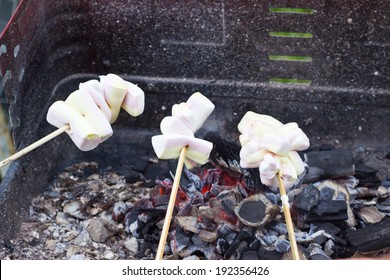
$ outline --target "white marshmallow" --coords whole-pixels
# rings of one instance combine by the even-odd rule
[[[99,82],[98,80],[89,80],[89,81],[82,83],[81,84],[80,82],[79,89],[86,90],[90,95],[96,104],[99,108],[105,115],[109,122],[111,120],[112,114],[108,105],[105,99],[104,92],[104,90],[102,86]]]
[[[191,164],[191,161],[200,164],[204,164],[207,162],[208,158],[213,146],[212,143],[205,140],[186,135],[158,135],[152,137],[152,145],[156,154],[158,158],[163,159],[174,159],[179,157],[181,149],[186,146],[189,146],[186,154],[186,158],[190,160],[188,164]]]
[[[263,149],[259,143],[255,141],[251,141],[253,142],[249,142],[242,147],[240,151],[240,165],[244,168],[252,168],[259,167],[260,164],[263,159],[264,156],[267,151]]]
[[[122,78],[117,75],[113,74],[109,74],[106,76],[100,76],[100,82],[103,86],[105,99],[110,109],[112,115],[111,117],[110,124],[114,123],[118,116],[123,102],[125,97],[128,90],[128,84]]]
[[[88,121],[90,125],[94,130],[94,131],[101,139],[101,141],[104,141],[111,136],[113,132],[111,126],[104,113],[98,108],[93,99],[88,93],[85,89],[80,89],[70,94],[64,102],[81,114]]]
[[[251,111],[248,111],[243,117],[239,123],[238,125],[238,129],[242,134],[246,134],[251,130],[254,125],[253,122],[256,122],[256,126],[263,124],[265,124],[275,128],[280,127],[283,125],[281,122],[274,118],[270,116],[266,115],[258,114]]]
[[[161,132],[165,135],[183,135],[194,136],[193,132],[177,117],[175,116],[167,116],[161,121],[160,126]]]
[[[288,123],[282,126],[280,129],[284,136],[289,142],[292,150],[299,151],[305,150],[310,147],[310,143],[309,139],[303,131],[298,127],[297,123],[293,122],[294,123]]]
[[[192,94],[186,102],[192,111],[193,114],[195,118],[195,130],[194,132],[198,130],[201,127],[208,117],[213,111],[215,107],[215,105],[206,97],[199,92],[195,92],[197,93]]]
[[[121,106],[126,112],[135,117],[138,116],[143,113],[145,104],[145,96],[143,90],[136,85],[126,81],[127,85],[128,86],[126,95]]]
[[[88,151],[93,149],[101,143],[101,138],[95,133],[95,129],[91,126],[90,122],[77,111],[63,101],[57,101],[50,106],[47,115],[47,121],[51,124],[59,128],[69,124],[70,130],[66,131],[67,133],[78,148],[83,151]]]
[[[194,133],[195,133],[196,129],[196,118],[188,104],[184,102],[183,102],[179,104],[174,104],[172,107],[172,116],[176,117],[189,129]]]

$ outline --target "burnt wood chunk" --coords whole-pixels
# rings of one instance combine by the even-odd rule
[[[320,195],[320,191],[314,186],[312,185],[308,185],[310,186],[305,187],[297,196],[294,201],[294,204],[296,207],[305,211],[309,211],[313,208],[318,204]]]
[[[360,252],[372,252],[388,248],[390,247],[390,217],[387,217],[380,222],[355,231],[351,231],[347,232],[346,237],[347,241]]]
[[[344,149],[334,149],[336,150],[314,151],[310,151],[304,154],[306,162],[309,166],[308,172],[304,179],[304,183],[312,183],[324,179],[328,179],[351,176],[355,175],[355,170],[354,161],[352,153]]]

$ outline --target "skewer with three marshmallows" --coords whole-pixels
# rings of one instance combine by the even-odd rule
[[[76,146],[83,151],[88,151],[93,149],[113,135],[111,124],[115,122],[122,108],[131,115],[135,117],[143,113],[145,100],[144,93],[138,86],[129,82],[114,74],[109,74],[105,76],[100,76],[100,81],[96,80],[90,80],[79,85],[79,89],[70,94],[65,101],[56,101],[50,107],[47,114],[47,121],[59,129],[27,147],[8,158],[0,162],[0,167],[16,159],[29,152],[64,132],[68,134]]]
[[[299,260],[298,248],[296,243],[293,226],[289,209],[289,201],[285,190],[292,187],[297,180],[299,175],[304,172],[304,165],[300,157],[297,152],[307,149],[310,144],[308,138],[295,122],[284,124],[271,116],[259,114],[249,111],[244,116],[238,125],[238,129],[241,134],[239,138],[242,147],[240,151],[240,165],[244,168],[253,168],[258,167],[260,172],[260,178],[262,183],[270,187],[279,187],[283,209],[284,213],[293,255],[293,259]]]
[[[195,138],[194,134],[203,124],[214,109],[214,105],[210,100],[200,93],[196,92],[184,103],[176,104],[172,106],[172,116],[168,116],[163,119],[160,124],[162,135],[152,136],[152,144],[157,157],[161,159],[174,159],[179,158],[171,193],[156,256],[156,260],[161,260],[163,257],[164,250],[173,212],[181,175],[184,163],[188,169],[200,164],[205,164],[208,160],[211,151],[214,145],[210,142],[202,139]]]

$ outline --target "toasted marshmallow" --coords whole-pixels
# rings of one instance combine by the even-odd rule
[[[128,86],[127,82],[117,75],[113,74],[109,74],[105,76],[100,76],[100,82],[104,90],[105,99],[110,109],[112,115],[111,117],[110,124],[114,123],[118,116],[123,102],[128,90]]]
[[[191,161],[200,164],[204,164],[207,162],[208,158],[213,146],[212,143],[205,140],[186,135],[158,135],[152,137],[152,145],[156,154],[158,158],[163,159],[174,159],[180,157],[180,152],[182,148],[187,146],[188,148],[186,155],[186,157],[190,160],[188,164],[192,165]],[[192,166],[188,167],[191,168]]]
[[[50,106],[47,115],[47,121],[51,124],[59,128],[69,124],[70,130],[66,131],[67,133],[78,148],[83,151],[88,151],[93,149],[101,143],[101,139],[99,135],[95,131],[88,120],[77,111],[69,105],[63,101],[57,101]]]
[[[238,129],[242,134],[246,134],[247,133],[254,127],[252,126],[257,126],[265,124],[272,127],[280,127],[284,124],[272,117],[267,115],[258,114],[251,111],[248,111],[243,117],[239,123],[238,125]],[[258,122],[254,124],[254,122]]]
[[[111,136],[113,132],[110,124],[105,115],[97,106],[93,99],[88,93],[85,89],[81,89],[74,92],[69,95],[65,102],[67,104],[81,114],[88,121],[90,125],[94,130],[95,134],[99,135],[102,141],[104,141]]]
[[[291,150],[300,151],[305,150],[310,147],[310,143],[309,139],[303,131],[298,127],[297,123],[293,122],[294,123],[288,123],[282,126],[280,129],[284,136],[289,142],[291,146]]]
[[[135,117],[138,116],[143,113],[145,104],[145,96],[143,90],[136,85],[132,83],[126,81],[127,87],[127,92],[125,97],[121,106],[126,112]]]

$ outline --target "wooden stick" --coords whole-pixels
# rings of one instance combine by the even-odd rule
[[[62,127],[53,132],[37,141],[18,152],[11,156],[0,162],[0,167],[1,167],[15,160],[28,153],[47,142],[61,134],[70,128],[69,125],[66,125]]]
[[[289,239],[291,244],[292,256],[294,260],[300,260],[299,254],[294,232],[294,228],[293,225],[290,211],[289,204],[282,201],[282,205],[287,227]],[[283,180],[280,174],[278,172],[277,177],[278,183],[280,191],[281,198],[283,198],[283,196],[287,197],[285,188]]]
[[[179,187],[181,175],[183,168],[185,158],[188,147],[186,146],[181,149],[181,150],[176,171],[172,188],[170,197],[166,214],[162,231],[160,239],[156,256],[156,260],[162,260],[167,237],[169,232],[169,228],[171,223],[173,211],[174,210],[175,202]]]

